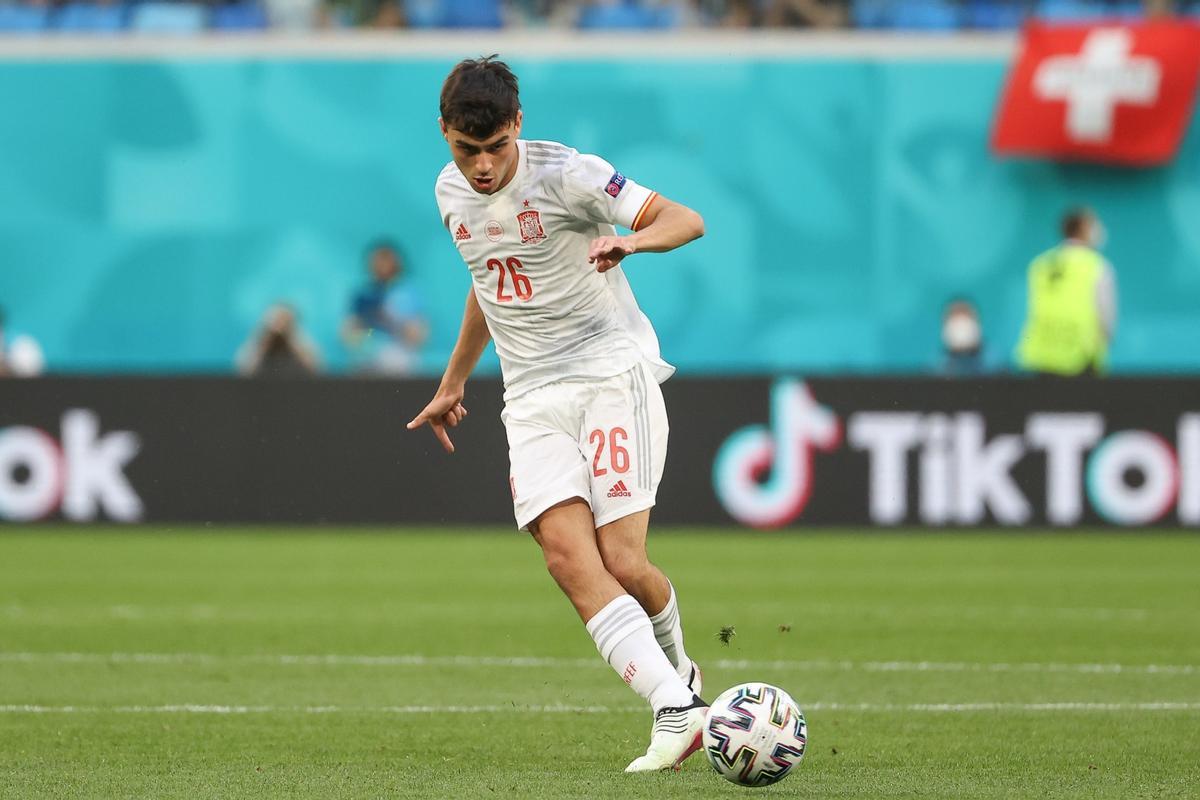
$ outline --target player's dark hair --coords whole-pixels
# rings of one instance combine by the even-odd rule
[[[517,78],[505,63],[494,54],[480,59],[465,59],[455,66],[444,82],[440,98],[440,114],[446,126],[461,131],[476,140],[485,140],[505,125],[515,121],[520,107]]]
[[[1077,207],[1069,210],[1065,213],[1061,221],[1061,233],[1066,238],[1079,238],[1083,235],[1086,224],[1096,216],[1090,208],[1084,207]]]

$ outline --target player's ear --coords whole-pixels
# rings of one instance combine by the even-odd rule
[[[523,119],[523,112],[518,108],[514,123],[514,130],[515,128],[514,138],[519,138],[521,131]]]
[[[443,118],[439,116],[438,121],[439,127],[444,138],[448,139],[448,129],[446,124]]]

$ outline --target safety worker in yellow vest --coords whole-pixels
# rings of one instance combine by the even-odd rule
[[[1106,239],[1105,229],[1095,212],[1085,207],[1068,211],[1062,221],[1063,242],[1036,257],[1029,266],[1027,315],[1017,352],[1018,363],[1025,370],[1048,375],[1069,376],[1102,374],[1106,369],[1108,349],[1115,329],[1117,310],[1116,280],[1112,267],[1099,253]]]

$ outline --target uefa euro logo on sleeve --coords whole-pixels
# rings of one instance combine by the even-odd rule
[[[615,199],[619,195],[625,185],[627,178],[618,172],[614,172],[605,189],[606,193]]]

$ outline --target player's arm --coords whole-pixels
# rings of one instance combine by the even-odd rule
[[[462,402],[465,392],[465,384],[491,337],[473,287],[468,292],[460,333],[439,387],[432,400],[406,427],[411,431],[428,423],[446,451],[453,454],[454,448],[445,427],[456,427],[468,413]]]
[[[589,261],[595,264],[598,271],[604,272],[619,264],[624,257],[637,252],[668,252],[703,236],[705,229],[704,221],[699,213],[688,207],[655,194],[635,224],[639,227],[629,236],[605,236],[593,240],[589,252]]]

